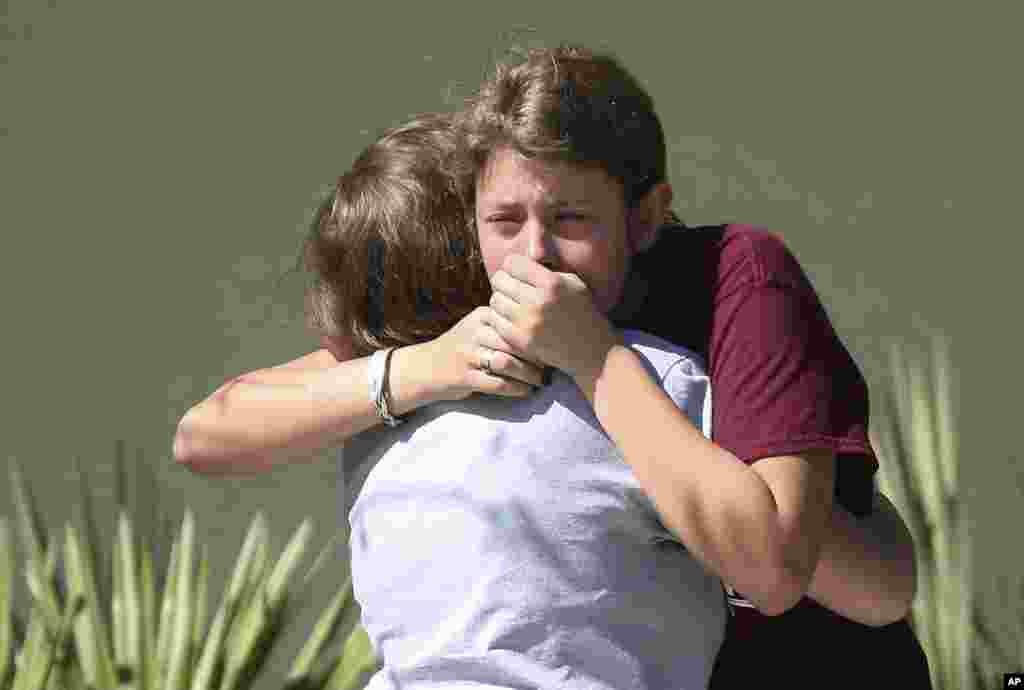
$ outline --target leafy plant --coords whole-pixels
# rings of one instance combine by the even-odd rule
[[[12,612],[14,562],[11,528],[6,518],[0,518],[0,690],[139,688],[143,690],[220,688],[226,690],[250,688],[295,610],[289,585],[308,545],[313,527],[308,519],[302,523],[275,564],[268,559],[268,531],[262,514],[255,515],[229,583],[209,628],[204,630],[208,584],[208,551],[204,545],[197,573],[193,563],[197,548],[192,510],[186,509],[181,529],[173,543],[165,578],[156,583],[148,539],[137,539],[132,519],[124,508],[123,483],[118,483],[116,538],[111,547],[111,591],[97,586],[98,543],[88,490],[83,490],[84,539],[72,524],[65,525],[62,565],[67,575],[58,574],[58,546],[50,541],[41,524],[35,502],[16,464],[12,462],[11,474],[32,609],[27,625]],[[378,665],[364,630],[358,625],[359,613],[348,577],[322,613],[288,673],[286,687],[292,690],[347,690],[361,687]],[[339,540],[335,534],[299,585],[303,588],[333,554]],[[352,631],[339,646],[334,641],[340,628]],[[118,452],[118,477],[123,477],[123,460]],[[104,619],[104,608],[110,612],[110,626]]]
[[[1005,672],[1019,667],[1024,657],[1024,609],[1020,609],[1015,630],[1001,630],[998,639],[974,598],[971,560],[968,509],[958,471],[958,438],[954,420],[954,381],[947,341],[935,337],[929,358],[908,358],[900,347],[892,346],[888,368],[892,385],[880,388],[886,414],[879,417],[879,430],[871,439],[880,456],[879,486],[904,517],[914,538],[917,554],[918,592],[912,607],[911,622],[928,658],[935,690],[970,690],[988,688]],[[1007,605],[1022,598],[1006,597]]]

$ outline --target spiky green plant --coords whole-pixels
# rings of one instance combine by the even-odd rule
[[[51,542],[41,524],[33,495],[22,479],[18,465],[12,461],[11,476],[32,607],[27,626],[13,613],[14,551],[8,520],[0,517],[0,690],[59,690],[133,688],[142,690],[235,689],[251,687],[286,625],[295,617],[291,581],[311,538],[312,526],[308,519],[302,523],[276,563],[268,562],[268,531],[261,513],[254,518],[221,603],[208,630],[204,630],[208,584],[208,552],[204,545],[197,574],[193,565],[197,545],[192,511],[186,508],[181,530],[173,542],[165,579],[155,583],[153,561],[146,538],[139,544],[131,517],[124,508],[123,484],[118,484],[116,537],[111,550],[111,586],[109,594],[98,577],[98,544],[88,491],[83,491],[84,539],[73,525],[66,524],[63,557],[66,578],[57,574],[59,546]],[[292,690],[352,690],[362,686],[379,665],[361,626],[349,578],[343,583],[319,619],[288,673],[286,687]],[[329,559],[339,544],[335,534],[300,583],[301,590]],[[340,645],[334,642],[340,628],[352,631]],[[119,476],[123,476],[123,458],[117,454]],[[104,609],[110,610],[110,626],[104,618]]]
[[[935,336],[928,358],[908,358],[900,346],[892,346],[887,364],[891,385],[879,388],[885,414],[875,416],[876,428],[872,430],[872,442],[880,456],[879,487],[902,514],[913,536],[917,554],[918,587],[910,619],[928,659],[935,690],[969,690],[989,688],[1002,673],[1019,667],[1024,658],[1024,609],[1019,609],[1016,630],[1004,631],[996,638],[974,597],[972,576],[968,508],[958,470],[958,439],[955,424],[953,371],[950,361],[948,341]],[[1007,604],[1021,600],[1009,597]]]

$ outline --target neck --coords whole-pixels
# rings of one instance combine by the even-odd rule
[[[623,294],[618,304],[609,312],[608,317],[611,322],[627,321],[636,315],[645,302],[650,286],[649,281],[642,276],[636,271],[631,271],[623,289]]]

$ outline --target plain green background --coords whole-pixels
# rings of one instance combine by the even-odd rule
[[[873,389],[888,384],[884,354],[893,341],[920,351],[936,333],[951,341],[962,481],[973,524],[975,583],[997,626],[1013,613],[997,600],[996,577],[1024,574],[1020,535],[1024,487],[1016,444],[1020,407],[1021,120],[1019,5],[1015,3],[617,3],[294,3],[8,0],[0,36],[0,187],[3,445],[25,468],[54,530],[72,518],[79,489],[69,472],[72,455],[82,458],[111,519],[113,439],[127,440],[130,461],[152,465],[177,529],[186,503],[196,511],[200,541],[211,545],[213,608],[254,511],[266,513],[279,550],[306,514],[316,520],[315,552],[340,525],[334,454],[250,481],[206,480],[173,464],[170,442],[181,414],[231,376],[296,357],[316,347],[301,325],[300,281],[278,279],[292,264],[316,198],[380,130],[420,111],[450,108],[477,83],[507,46],[574,40],[615,51],[650,89],[666,129],[677,210],[691,224],[734,220],[765,226],[781,234],[804,266]],[[312,589],[317,602],[273,659],[282,674],[345,571],[341,560]],[[0,513],[14,517],[5,469],[0,480]],[[16,595],[24,612],[28,595],[22,580]]]

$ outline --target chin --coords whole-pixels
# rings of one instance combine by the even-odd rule
[[[606,316],[616,307],[618,301],[600,297],[594,300],[595,306],[600,313]]]

